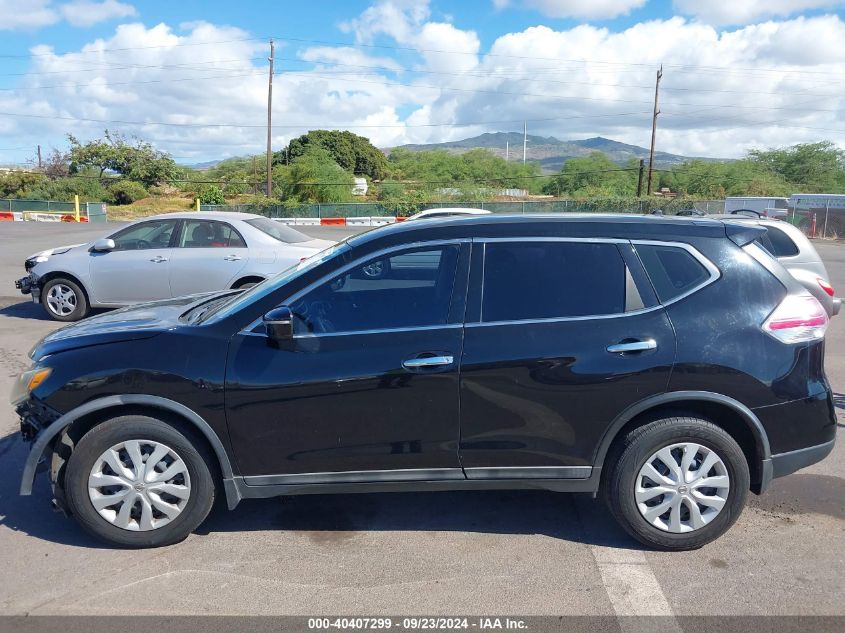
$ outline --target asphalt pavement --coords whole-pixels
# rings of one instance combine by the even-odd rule
[[[518,491],[307,496],[244,502],[235,512],[216,511],[199,531],[177,546],[145,551],[111,550],[86,535],[72,520],[50,511],[47,477],[39,476],[33,497],[16,495],[27,447],[17,437],[17,419],[10,407],[0,404],[0,614],[300,614],[653,615],[845,615],[845,443],[841,438],[829,459],[775,483],[763,497],[753,497],[738,523],[721,539],[695,552],[661,553],[643,550],[616,527],[603,506],[586,495]],[[8,393],[15,375],[28,365],[27,352],[41,336],[60,326],[14,289],[13,280],[23,275],[22,260],[37,250],[94,239],[118,225],[0,223],[0,394]],[[845,314],[834,319],[828,332],[827,370],[837,396],[840,436],[845,425]],[[836,287],[845,291],[845,243],[816,243]],[[339,239],[353,231],[337,227],[304,228],[312,236]]]

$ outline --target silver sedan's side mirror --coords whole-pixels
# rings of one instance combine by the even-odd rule
[[[114,250],[116,246],[114,240],[107,238],[100,238],[93,243],[91,250],[97,252],[106,252]]]

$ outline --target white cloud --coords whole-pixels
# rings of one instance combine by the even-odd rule
[[[88,27],[104,21],[134,16],[138,14],[134,6],[114,0],[75,0],[56,6],[52,0],[0,0],[0,30],[35,30],[58,23],[61,19],[76,27]]]
[[[33,30],[59,22],[59,15],[52,9],[50,0],[0,0],[0,30]]]
[[[683,14],[693,16],[707,23],[717,25],[724,25],[747,24],[759,19],[795,15],[807,10],[828,9],[845,4],[840,0],[673,0],[673,4],[676,10]]]
[[[522,6],[536,10],[549,17],[559,18],[607,19],[627,14],[645,5],[648,0],[519,0]],[[514,0],[492,0],[496,8],[501,9],[514,4]]]
[[[66,21],[73,26],[82,27],[88,27],[101,22],[109,20],[130,17],[137,15],[137,11],[134,6],[113,0],[104,0],[100,2],[93,0],[75,0],[62,5],[59,10]]]
[[[298,56],[301,60],[323,64],[341,64],[347,67],[359,67],[367,69],[381,69],[393,71],[400,71],[404,68],[393,59],[388,57],[378,57],[370,56],[353,47],[340,47],[320,46],[306,49],[300,52]]]
[[[690,155],[735,157],[754,147],[827,139],[845,145],[845,111],[838,86],[845,78],[845,23],[835,15],[770,22],[727,30],[678,17],[641,23],[619,32],[584,24],[559,31],[544,25],[501,35],[483,52],[475,32],[431,17],[426,4],[390,0],[377,3],[343,26],[360,40],[396,45],[403,50],[318,46],[291,52],[316,68],[281,62],[274,83],[274,145],[278,147],[309,129],[338,125],[370,138],[379,146],[452,140],[488,131],[522,130],[522,121],[528,119],[529,133],[571,139],[601,135],[645,147],[649,143],[654,74],[661,63],[665,64],[657,149]],[[184,162],[261,152],[264,143],[267,87],[266,45],[239,29],[200,22],[180,26],[129,24],[117,26],[112,36],[92,42],[76,52],[55,55],[49,47],[34,47],[30,73],[15,92],[4,92],[3,111],[38,115],[42,118],[0,116],[0,131],[9,146],[37,143],[62,146],[65,131],[85,139],[100,135],[105,127],[145,137]],[[73,121],[62,118],[191,124],[186,127]]]

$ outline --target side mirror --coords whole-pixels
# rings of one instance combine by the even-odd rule
[[[116,246],[114,240],[107,238],[100,238],[93,243],[91,250],[97,252],[106,252],[114,250]]]
[[[262,318],[266,334],[269,339],[276,341],[287,341],[293,339],[293,316],[289,307],[285,306],[279,306],[267,312]]]

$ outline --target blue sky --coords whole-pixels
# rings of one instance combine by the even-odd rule
[[[832,0],[330,0],[310,2],[187,0],[168,2],[117,0],[0,0],[0,87],[5,98],[0,105],[0,164],[22,163],[33,155],[32,146],[63,147],[65,133],[91,139],[107,128],[142,137],[188,162],[261,151],[265,102],[267,37],[278,38],[274,145],[314,127],[347,127],[386,148],[400,143],[451,140],[489,131],[520,129],[527,119],[530,132],[567,139],[601,135],[640,145],[648,144],[654,73],[661,63],[666,64],[659,148],[688,155],[739,156],[752,147],[783,145],[821,139],[845,142],[845,118],[835,86],[845,80],[845,25],[842,1]]]

